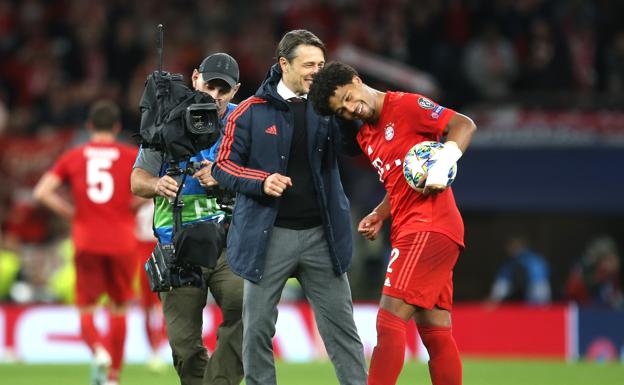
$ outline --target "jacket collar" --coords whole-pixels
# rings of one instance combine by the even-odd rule
[[[277,86],[281,79],[282,75],[281,69],[278,63],[275,63],[268,72],[264,80],[254,95],[263,99],[272,104],[277,108],[281,110],[288,110],[287,102],[281,97],[277,91]]]

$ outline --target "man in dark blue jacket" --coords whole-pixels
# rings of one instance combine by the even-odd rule
[[[335,117],[319,117],[306,99],[313,76],[325,64],[325,45],[313,34],[305,29],[287,32],[278,45],[275,64],[254,96],[241,103],[229,118],[212,174],[221,185],[237,192],[236,206],[228,236],[227,258],[232,270],[245,279],[243,306],[243,364],[247,385],[275,385],[276,381],[272,344],[277,316],[277,305],[283,288],[289,276],[297,278],[313,308],[319,331],[341,384],[366,385],[366,366],[361,342],[354,323],[350,287],[345,273],[351,262],[352,240],[349,204],[342,187],[337,161],[337,151],[356,152],[355,127],[339,126]]]

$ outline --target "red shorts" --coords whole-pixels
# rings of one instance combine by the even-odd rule
[[[137,248],[138,271],[140,287],[139,292],[140,302],[143,308],[148,308],[160,303],[157,294],[151,291],[148,278],[145,269],[145,263],[155,248],[156,242],[149,242],[139,241]]]
[[[76,304],[80,306],[96,305],[102,294],[107,294],[112,302],[116,304],[126,304],[133,296],[132,285],[136,270],[136,264],[135,259],[131,256],[125,257],[100,255],[83,252],[77,252],[75,257],[76,277]]]
[[[453,269],[459,256],[460,246],[444,234],[433,232],[420,232],[401,238],[393,243],[389,262],[383,289],[383,294],[392,297],[399,298],[412,305],[427,309],[432,309],[436,306],[449,311],[452,309],[453,287],[452,279]]]

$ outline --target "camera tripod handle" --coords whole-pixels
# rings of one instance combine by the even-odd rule
[[[162,75],[163,52],[164,40],[164,28],[162,24],[158,24],[157,27],[157,42],[156,40],[158,59],[158,72]]]

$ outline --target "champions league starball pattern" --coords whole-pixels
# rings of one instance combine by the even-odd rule
[[[413,146],[407,153],[404,159],[403,166],[403,173],[406,181],[414,190],[421,191],[424,185],[426,175],[429,169],[435,162],[436,154],[445,147],[443,143],[432,141],[424,141]],[[449,171],[447,186],[451,185],[455,178],[457,173],[457,166],[455,163]]]

